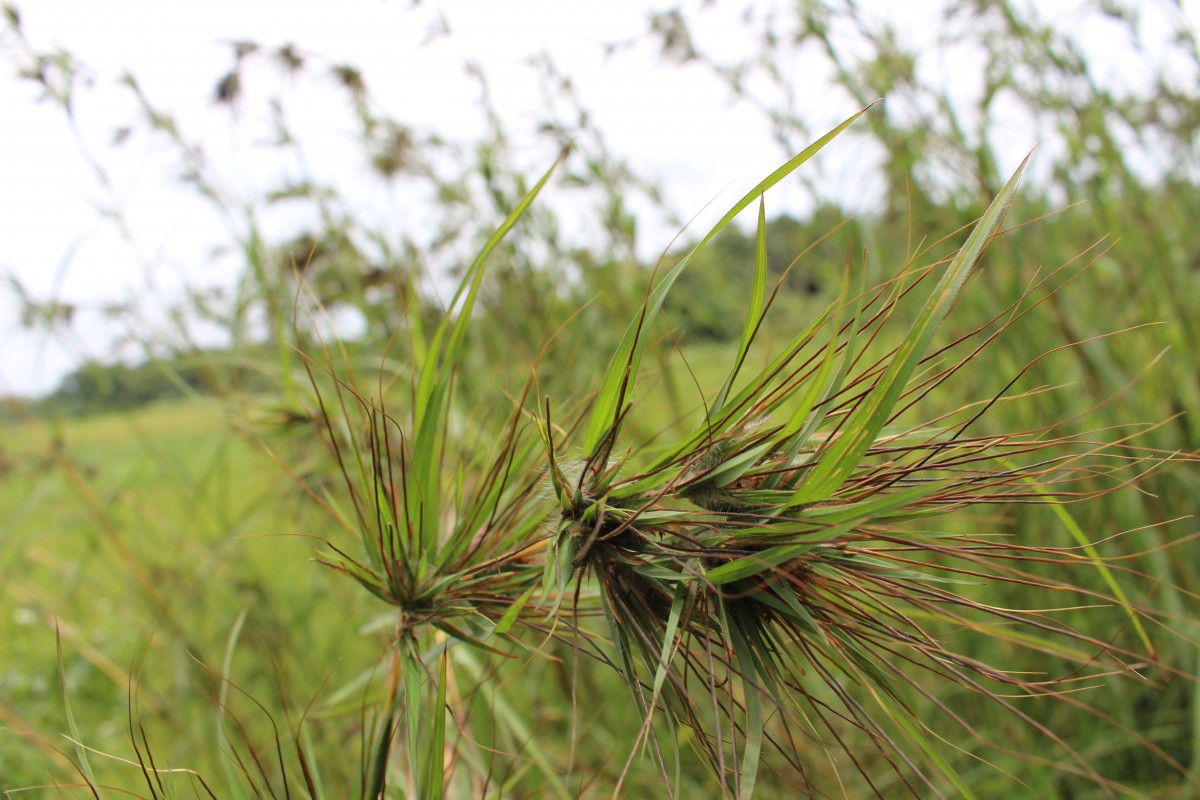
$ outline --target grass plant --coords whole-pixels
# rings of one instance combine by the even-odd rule
[[[150,133],[180,157],[184,179],[227,220],[246,270],[227,318],[199,309],[231,332],[231,350],[206,358],[180,323],[181,357],[108,372],[99,364],[75,378],[119,377],[129,391],[171,384],[191,399],[138,412],[64,421],[14,405],[0,450],[0,641],[0,788],[6,796],[281,798],[714,796],[1189,797],[1200,791],[1200,662],[1194,522],[1197,476],[1194,243],[1185,236],[1199,196],[1184,168],[1153,186],[1137,174],[1119,126],[1152,125],[1188,163],[1190,95],[1161,88],[1161,115],[1098,90],[1070,44],[1002,2],[948,11],[947,23],[971,22],[1001,88],[1024,66],[1088,91],[1066,103],[1053,81],[1017,98],[1064,129],[1072,175],[1100,148],[1113,166],[1083,184],[1092,204],[1050,213],[1078,188],[1061,174],[1035,183],[1025,165],[1001,180],[985,96],[977,139],[949,112],[926,125],[874,106],[843,121],[747,192],[712,229],[651,271],[635,264],[631,198],[654,195],[613,158],[572,94],[580,122],[544,126],[577,147],[533,184],[516,168],[482,76],[490,139],[469,153],[389,119],[352,66],[333,65],[376,171],[435,191],[440,228],[432,245],[370,229],[310,174],[249,210],[232,202],[202,152],[130,75],[126,81]],[[770,220],[771,189],[785,181],[819,183],[804,163],[847,132],[886,151],[887,209],[844,229]],[[950,99],[919,83],[893,33],[864,26],[852,5],[797,10],[803,36],[823,48],[849,96],[952,110]],[[746,98],[756,73],[780,79],[770,28],[751,62],[718,64],[690,39],[685,12],[654,17],[667,57],[710,67]],[[603,255],[566,244],[539,196],[558,184],[602,187]],[[76,134],[82,66],[66,53],[38,54],[7,7],[9,32],[50,102],[62,105]],[[272,249],[262,223],[275,203],[314,202],[322,226]],[[478,249],[440,305],[414,262],[463,252]],[[329,334],[346,309],[360,310],[369,333],[355,343]],[[288,82],[321,62],[309,53],[279,50]],[[805,126],[770,109],[773,130],[789,147]],[[304,155],[279,102],[280,151]],[[970,173],[962,185],[938,186],[939,158]],[[221,85],[234,91],[257,57],[247,49]],[[66,313],[17,287],[31,317]],[[868,45],[863,63],[843,43],[847,22]],[[58,410],[87,405],[76,392]]]
[[[684,793],[702,763],[720,793],[746,799],[765,784],[819,796],[853,785],[878,796],[980,796],[959,755],[1047,763],[1114,797],[1122,789],[1067,737],[1027,710],[1056,702],[1128,736],[1188,782],[1189,768],[1153,741],[1076,697],[1083,688],[1183,674],[1157,661],[1148,628],[1166,617],[1129,599],[1116,572],[1077,526],[1068,508],[1134,485],[1177,456],[1140,445],[1140,434],[1070,433],[1067,419],[1009,432],[987,426],[997,408],[1037,401],[1054,386],[1016,390],[1023,368],[995,393],[925,417],[943,387],[976,369],[987,352],[1053,295],[1045,279],[1033,282],[1004,310],[944,344],[937,334],[998,235],[1019,187],[1019,168],[974,226],[915,254],[890,280],[866,289],[847,263],[841,295],[781,347],[764,351],[757,339],[780,288],[768,287],[765,194],[853,123],[864,109],[790,160],[735,204],[694,251],[751,206],[758,207],[757,244],[741,335],[719,387],[666,432],[630,440],[624,432],[637,411],[643,360],[664,301],[692,257],[682,258],[652,284],[591,397],[553,402],[530,376],[522,393],[464,409],[455,396],[468,332],[490,254],[552,176],[545,174],[485,245],[434,328],[411,325],[395,337],[407,369],[365,376],[337,343],[298,355],[311,390],[292,397],[324,442],[340,483],[301,484],[341,533],[321,536],[314,560],[347,577],[387,609],[378,619],[392,633],[377,670],[331,692],[332,700],[273,717],[240,686],[235,663],[244,617],[235,625],[219,667],[210,667],[227,770],[219,777],[164,765],[134,706],[130,716],[131,743],[150,797],[174,796],[179,780],[205,796],[452,796],[589,793],[579,719],[587,671],[613,671],[623,679],[635,710],[612,755],[621,766],[602,791],[620,792],[649,763],[665,795]],[[566,764],[547,754],[491,663],[564,664],[569,702]],[[972,509],[1049,504],[1079,541],[1038,542],[988,522]],[[353,788],[331,778],[348,752],[314,747],[309,712],[357,707]],[[972,721],[983,702],[1043,737],[1045,750],[1020,754]],[[978,636],[1044,657],[1045,668],[1035,674],[973,656]],[[1131,640],[1089,632],[1077,612],[1090,604],[1120,608]],[[1033,586],[1060,598],[1052,607],[1001,605],[989,600],[993,586]],[[96,796],[95,754],[80,742],[68,757]],[[1101,590],[1081,574],[1101,573]],[[1053,580],[1036,570],[1053,564]]]

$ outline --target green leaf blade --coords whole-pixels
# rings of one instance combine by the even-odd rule
[[[628,402],[627,395],[638,373],[641,357],[647,342],[644,334],[655,320],[667,293],[679,275],[703,247],[751,203],[817,153],[867,111],[868,106],[845,120],[772,173],[738,201],[685,257],[680,260],[655,287],[646,300],[638,316],[631,322],[607,369],[587,423],[583,444],[583,451],[591,457],[620,419]]]
[[[853,472],[889,418],[896,403],[941,322],[958,296],[965,282],[979,261],[989,241],[1000,225],[1016,191],[1021,176],[1028,161],[1027,157],[998,194],[972,231],[963,247],[957,253],[889,363],[887,369],[867,396],[853,411],[840,437],[829,449],[797,489],[791,504],[798,505],[829,499]]]

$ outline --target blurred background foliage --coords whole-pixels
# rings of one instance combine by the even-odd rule
[[[90,747],[127,756],[126,694],[136,683],[142,718],[170,764],[220,774],[212,705],[221,660],[247,692],[281,718],[315,703],[311,736],[333,749],[356,735],[351,713],[387,640],[356,593],[305,562],[303,540],[263,538],[319,530],[324,522],[299,489],[325,472],[296,383],[297,355],[337,339],[362,375],[405,369],[406,330],[436,321],[450,283],[562,146],[571,145],[552,199],[539,201],[494,254],[459,380],[465,409],[518,389],[535,365],[542,393],[581,402],[592,389],[652,275],[686,251],[687,230],[657,265],[642,259],[647,215],[681,224],[696,208],[675,208],[610,145],[570,80],[546,55],[533,60],[546,101],[535,147],[516,147],[482,70],[472,66],[485,133],[476,141],[453,141],[387,113],[373,98],[374,76],[287,45],[232,42],[230,71],[213,77],[213,113],[240,123],[248,102],[263,102],[274,133],[257,147],[292,166],[272,185],[249,196],[133,74],[120,79],[136,112],[112,137],[112,148],[139,140],[168,155],[177,179],[222,222],[227,237],[210,256],[238,264],[233,286],[192,286],[153,321],[138,307],[95,308],[138,358],[88,359],[46,397],[6,401],[0,476],[0,640],[7,642],[0,666],[0,776],[3,789],[72,780],[54,653],[56,619],[73,708]],[[758,110],[785,158],[820,132],[787,65],[798,51],[821,53],[829,106],[838,117],[883,98],[834,148],[852,148],[878,172],[879,197],[865,214],[814,172],[798,173],[813,201],[809,213],[773,216],[767,227],[770,274],[781,281],[772,331],[783,337],[838,295],[845,263],[881,281],[914,253],[976,220],[1008,174],[1012,133],[1043,142],[1010,223],[1020,227],[1000,239],[942,335],[950,339],[1003,311],[1032,282],[1063,265],[1044,304],[945,397],[947,409],[988,396],[1023,369],[1022,387],[1070,386],[997,412],[1007,430],[1023,430],[1060,418],[1115,439],[1135,423],[1161,422],[1141,443],[1165,453],[1200,450],[1200,235],[1200,67],[1194,23],[1175,2],[1081,2],[1079,16],[1119,30],[1140,83],[1124,83],[1096,65],[1076,34],[1016,0],[947,1],[932,45],[919,50],[857,1],[744,3],[745,51],[715,55],[696,34],[710,2],[648,11],[641,40],[661,49],[661,69],[699,68],[721,79],[733,98]],[[1196,677],[1200,559],[1189,538],[1200,497],[1200,474],[1187,463],[1071,512],[1093,541],[1135,529],[1104,548],[1122,567],[1132,601],[1166,613],[1177,636],[1156,637],[1165,666]],[[1093,726],[1066,702],[1027,709],[1135,795],[1193,797],[1178,773],[1164,772],[1132,730],[1192,771],[1200,768],[1200,706],[1195,683],[1165,674],[1089,697],[1117,727]],[[668,301],[660,348],[664,407],[686,408],[693,377],[667,359],[677,346],[699,372],[710,354],[733,349],[743,321],[754,234],[731,229],[712,242],[683,274]],[[498,716],[492,747],[511,754],[537,741],[539,762],[561,762],[573,691],[595,698],[621,691],[599,674],[566,675],[554,662],[480,667],[480,715]],[[2,48],[13,78],[33,84],[71,127],[90,73],[65,49],[45,50],[24,35],[18,7],[6,7]],[[331,87],[343,96],[361,171],[342,184],[305,171],[305,139],[291,124],[292,109]],[[596,778],[563,791],[601,796],[610,791],[638,724],[620,704],[586,705],[592,752],[574,752],[577,769]],[[1016,775],[1033,797],[1085,797],[1100,790],[1054,763],[1018,762],[990,752],[998,768],[959,766],[986,798]],[[11,277],[24,328],[69,341],[81,310],[54,297],[38,297]],[[960,708],[972,726],[1018,753],[1037,753],[1037,737],[989,708]],[[1067,539],[1046,509],[1003,508],[1004,529],[1040,542]],[[511,759],[499,784],[516,797],[554,791],[552,772]],[[111,225],[133,237],[108,174],[105,151],[85,148]],[[1080,609],[1078,626],[1105,640],[1132,636],[1121,609]],[[400,213],[363,215],[355,187],[367,179],[385,186]],[[1060,599],[1014,584],[988,601],[998,606],[1061,606]],[[1035,653],[975,653],[1038,672]],[[964,99],[945,74],[961,68],[979,90]],[[1167,47],[1147,43],[1149,18],[1172,29]],[[301,313],[299,281],[328,316]],[[106,764],[112,784],[134,785],[130,769]],[[658,777],[650,770],[625,788],[653,792]],[[700,769],[678,788],[709,792]],[[248,95],[245,87],[273,82],[291,90]]]

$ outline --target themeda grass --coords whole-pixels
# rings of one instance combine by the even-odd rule
[[[1090,706],[1076,692],[1124,677],[1185,676],[1155,661],[1148,622],[1168,619],[1124,596],[1121,572],[1087,543],[1031,541],[975,516],[959,520],[970,509],[1083,502],[1130,485],[1171,460],[1172,454],[1138,446],[1136,436],[1076,433],[1057,420],[999,433],[988,427],[995,410],[1038,400],[1050,387],[1016,390],[1023,368],[999,392],[947,410],[935,403],[940,389],[980,366],[985,353],[1055,290],[1036,280],[1005,309],[945,344],[936,335],[984,257],[1018,191],[1019,169],[957,247],[943,240],[914,255],[893,277],[875,288],[857,288],[849,263],[840,297],[778,349],[764,353],[757,338],[777,296],[767,284],[764,194],[851,125],[858,113],[777,170],[731,208],[696,250],[754,204],[758,207],[757,250],[741,336],[721,386],[710,397],[697,387],[704,414],[692,429],[627,440],[654,322],[687,256],[652,284],[587,404],[538,396],[532,376],[521,394],[463,407],[456,394],[473,312],[490,254],[550,178],[548,172],[492,236],[434,327],[416,320],[393,337],[407,369],[364,375],[337,344],[299,354],[311,393],[295,388],[291,399],[321,434],[340,483],[302,484],[334,523],[316,557],[382,602],[391,644],[378,666],[332,691],[338,702],[318,714],[292,696],[281,720],[239,687],[232,659],[241,626],[236,626],[221,667],[212,670],[228,767],[222,780],[161,766],[135,712],[129,717],[136,758],[151,797],[171,796],[179,779],[208,796],[447,796],[608,793],[645,783],[645,760],[668,795],[696,786],[698,763],[708,765],[710,789],[745,798],[766,785],[818,796],[833,792],[973,796],[979,777],[963,766],[1005,756],[1080,776],[1105,795],[1123,791],[1065,732],[1041,723],[1036,709],[1055,702],[1128,738],[1188,781],[1195,778],[1167,750]],[[523,701],[494,685],[507,664],[562,665],[570,704],[554,729],[567,731],[566,749],[549,743],[518,708]],[[585,752],[580,689],[611,669],[623,678],[639,715],[598,754]],[[1046,752],[1020,753],[971,721],[979,713],[963,697],[986,703],[1044,738]],[[1005,656],[989,663],[969,654],[976,637],[1044,657],[1042,674],[1014,671]],[[1087,631],[1082,606],[1118,606],[1133,640]],[[1001,605],[988,600],[996,586],[1027,587],[1062,597],[1054,607]],[[328,729],[341,718],[355,733],[341,748],[329,749]],[[353,786],[330,778],[350,752]],[[87,784],[97,790],[82,749],[74,755]],[[1102,590],[1074,577],[1099,572]],[[1038,570],[1046,563],[1062,569],[1052,580]]]

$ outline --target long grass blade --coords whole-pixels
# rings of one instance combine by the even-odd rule
[[[402,679],[405,698],[405,715],[407,730],[407,745],[409,764],[409,773],[414,792],[421,797],[425,795],[422,779],[425,773],[421,760],[420,724],[422,711],[421,704],[421,690],[425,677],[416,643],[409,638],[405,638],[397,645],[401,656]]]
[[[595,455],[598,447],[623,415],[629,392],[639,371],[641,358],[647,340],[644,334],[655,320],[667,293],[679,275],[701,249],[751,203],[817,153],[866,112],[865,108],[844,121],[772,173],[738,201],[684,258],[670,270],[656,286],[644,304],[640,313],[630,324],[608,367],[589,417],[583,442],[583,450],[589,457]]]
[[[426,757],[427,772],[424,784],[424,797],[428,800],[440,800],[444,795],[444,785],[446,697],[449,651],[444,649],[439,658],[438,680],[436,704],[432,710],[432,721]]]
[[[435,335],[416,387],[413,416],[414,432],[410,475],[413,484],[406,493],[409,503],[407,510],[410,518],[420,520],[417,530],[418,546],[435,554],[438,546],[438,523],[441,512],[441,442],[451,400],[451,386],[463,339],[475,305],[488,261],[493,250],[528,209],[567,154],[564,150],[555,162],[489,237],[464,277]],[[449,340],[442,353],[442,341],[448,334]]]
[[[755,249],[754,277],[750,301],[747,305],[747,313],[740,339],[737,353],[731,370],[713,402],[710,414],[716,414],[722,407],[744,362],[745,358],[762,321],[765,311],[767,268],[767,254],[765,200],[760,197]]]
[[[841,435],[802,482],[792,498],[791,506],[828,499],[853,472],[887,421],[908,380],[932,339],[937,328],[952,306],[966,280],[983,254],[989,241],[1000,225],[1014,196],[1027,161],[1027,157],[997,195],[952,261],[870,394],[855,408]]]
[[[243,609],[235,620],[226,641],[226,646],[222,661],[216,711],[216,723],[218,739],[218,752],[223,752],[234,745],[228,734],[226,718],[234,655],[247,615],[247,610]],[[233,773],[233,763],[231,759],[222,759],[222,766],[225,772],[228,787],[240,786]]]
[[[56,625],[56,647],[59,683],[64,709],[77,759],[76,765],[86,782],[93,796],[99,800],[101,796],[98,791],[95,774],[88,758],[88,749],[82,744],[83,740],[73,712],[69,697],[69,692],[67,687],[60,633]]]

